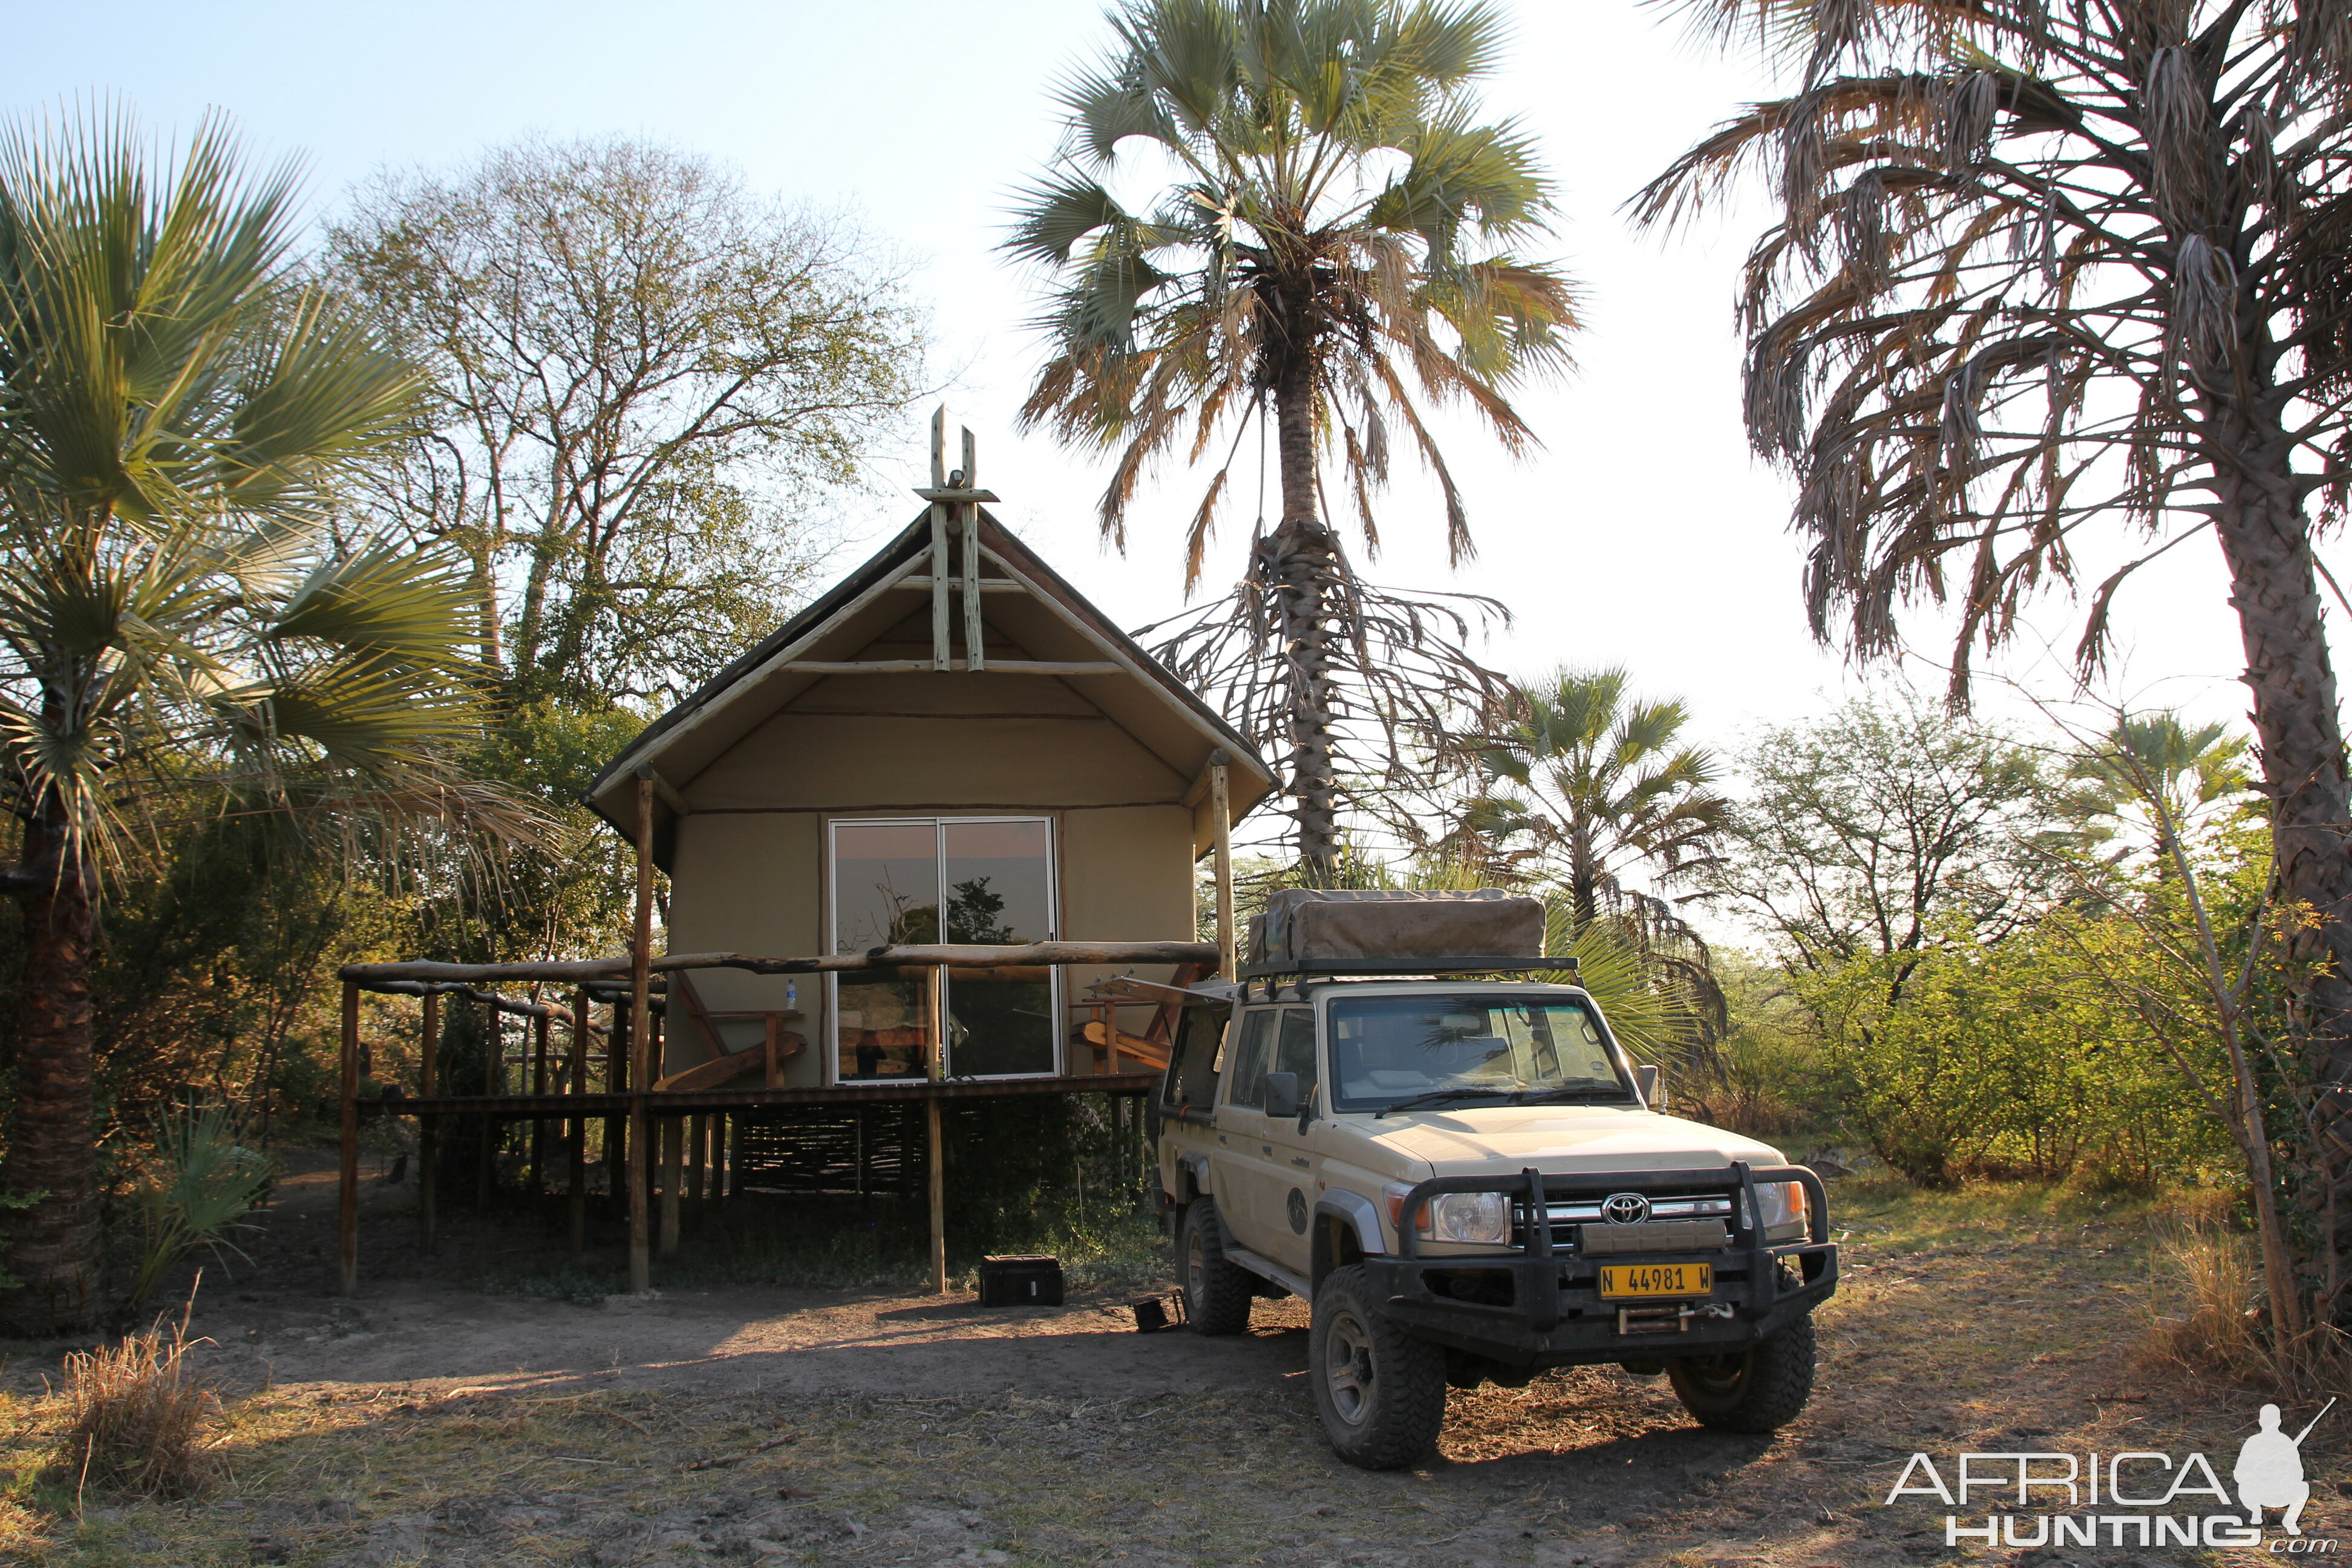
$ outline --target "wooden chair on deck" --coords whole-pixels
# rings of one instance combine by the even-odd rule
[[[737,1011],[711,1012],[703,1003],[688,973],[678,971],[665,975],[668,1002],[690,1019],[714,1054],[712,1059],[656,1080],[652,1087],[655,1092],[695,1090],[717,1087],[757,1068],[764,1069],[766,1088],[782,1088],[782,1062],[806,1047],[803,1037],[782,1028],[783,1020],[802,1017],[798,1010]],[[717,1026],[736,1021],[761,1021],[764,1027],[761,1044],[731,1051]]]
[[[1181,1009],[1177,1000],[1171,997],[1159,1005],[1145,1036],[1138,1037],[1122,1030],[1117,1031],[1117,1051],[1122,1061],[1131,1059],[1155,1071],[1166,1071],[1175,1025]],[[1115,1007],[1104,1005],[1105,1016],[1086,1022],[1081,1032],[1100,1073],[1112,1070],[1107,1022],[1115,1021]],[[1188,963],[1178,966],[1169,984],[1179,988],[1188,986],[1215,972],[1213,967]]]

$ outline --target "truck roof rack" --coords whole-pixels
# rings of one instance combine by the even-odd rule
[[[1534,958],[1472,955],[1425,959],[1371,958],[1295,959],[1244,966],[1237,976],[1244,981],[1258,979],[1391,975],[1402,977],[1440,977],[1498,973],[1559,970],[1574,973],[1580,966],[1574,955]]]

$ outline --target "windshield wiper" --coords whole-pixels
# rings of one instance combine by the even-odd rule
[[[1517,1103],[1524,1090],[1503,1090],[1496,1089],[1473,1087],[1437,1090],[1416,1096],[1384,1107],[1375,1113],[1375,1120],[1383,1118],[1391,1111],[1402,1111],[1451,1100],[1467,1099],[1502,1099],[1510,1103]]]
[[[1507,1105],[1536,1104],[1591,1098],[1633,1099],[1631,1093],[1621,1085],[1594,1085],[1506,1090],[1488,1088],[1461,1088],[1433,1091],[1386,1106],[1373,1114],[1378,1121],[1392,1111],[1405,1111],[1458,1100],[1499,1100]]]
[[[1591,1084],[1579,1087],[1561,1087],[1549,1089],[1527,1091],[1527,1102],[1531,1103],[1582,1099],[1622,1099],[1630,1100],[1634,1097],[1621,1084]]]

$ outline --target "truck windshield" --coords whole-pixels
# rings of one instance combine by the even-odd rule
[[[1345,1111],[1376,1110],[1413,1100],[1433,1106],[1458,1093],[1465,1105],[1505,1098],[1627,1103],[1635,1099],[1631,1084],[1621,1075],[1598,1020],[1574,998],[1421,994],[1334,998],[1329,1006],[1334,1109]]]

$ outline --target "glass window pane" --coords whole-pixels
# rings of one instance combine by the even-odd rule
[[[923,988],[920,971],[889,968],[844,972],[838,975],[835,988],[836,1072],[840,1081],[923,1078],[927,1075],[922,1025]]]
[[[1284,1013],[1273,1069],[1297,1074],[1299,1102],[1304,1106],[1318,1081],[1313,1011],[1307,1008],[1294,1008]]]
[[[1268,1049],[1277,1015],[1269,1009],[1244,1014],[1240,1043],[1230,1076],[1233,1086],[1229,1105],[1256,1107],[1263,1104],[1263,1076],[1267,1065]]]
[[[983,945],[1017,944],[1054,938],[1049,827],[1044,821],[949,821],[941,824],[946,942]],[[950,1070],[958,1078],[1045,1073],[1055,1070],[1056,1030],[1050,971],[1041,967],[990,971],[951,971],[949,977]]]
[[[1172,1070],[1163,1089],[1163,1103],[1172,1107],[1190,1106],[1204,1111],[1214,1105],[1217,1079],[1215,1066],[1232,1009],[1223,1005],[1187,1006],[1181,1009]]]
[[[1048,826],[1045,822],[948,822],[942,824],[947,902],[947,942],[980,944],[1009,944],[1051,940],[1053,936]]]
[[[1051,1073],[1055,1066],[1055,1023],[1051,980],[1041,965],[1033,978],[1022,978],[1022,971],[950,971],[949,1012],[949,1070],[955,1077],[977,1077]]]
[[[835,952],[852,952],[895,943],[928,943],[939,941],[939,873],[937,825],[929,821],[908,823],[837,825],[835,830]]]

